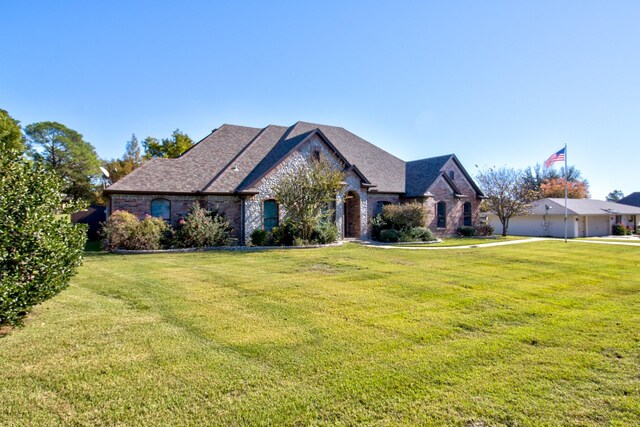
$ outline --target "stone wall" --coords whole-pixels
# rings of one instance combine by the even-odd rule
[[[293,152],[263,178],[257,185],[258,194],[247,198],[245,206],[245,242],[250,242],[250,235],[253,230],[263,228],[263,202],[274,197],[272,189],[277,182],[286,174],[303,164],[311,161],[312,153],[317,150],[337,168],[343,169],[345,165],[340,160],[324,143],[319,136],[315,136]],[[367,211],[367,192],[361,188],[361,180],[352,171],[345,179],[347,186],[336,196],[336,223],[341,239],[344,235],[344,195],[349,191],[355,191],[359,196],[361,201],[360,205],[361,219],[361,231],[362,237],[366,237],[368,220]],[[279,218],[280,222],[286,215],[285,209],[279,209]]]

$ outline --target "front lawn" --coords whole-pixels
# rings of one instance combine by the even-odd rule
[[[90,253],[69,289],[36,309],[23,327],[0,339],[0,425],[232,425],[299,424],[572,425],[633,425],[640,417],[640,248],[604,245],[568,245],[556,240],[516,245],[473,250],[425,251],[381,250],[350,244],[332,248],[254,252],[218,252],[122,256]]]
[[[422,247],[449,247],[462,246],[477,245],[510,241],[530,239],[529,237],[513,236],[503,236],[493,235],[495,236],[481,237],[445,237],[441,238],[441,241],[434,243],[417,243],[413,242],[394,244],[399,246]]]

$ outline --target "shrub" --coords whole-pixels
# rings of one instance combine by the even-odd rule
[[[281,246],[289,246],[293,245],[294,238],[299,236],[299,231],[297,227],[289,220],[284,220],[280,225],[273,228],[272,232],[273,240],[273,244]]]
[[[627,228],[624,225],[620,224],[616,224],[612,226],[612,234],[615,235],[620,235],[622,236],[627,234],[628,232]]]
[[[383,206],[383,211],[382,216],[391,228],[398,230],[407,230],[416,227],[423,227],[426,225],[427,217],[427,212],[425,208],[422,204],[415,202],[411,203],[403,204],[391,204]]]
[[[459,236],[466,237],[471,237],[476,235],[476,228],[471,226],[462,226],[457,228],[457,233]]]
[[[186,217],[180,220],[174,238],[174,246],[186,248],[193,247],[224,246],[229,244],[230,240],[230,227],[229,223],[222,215],[211,212],[201,207],[198,203],[194,203]]]
[[[292,246],[304,246],[305,242],[304,241],[301,237],[294,237],[292,244]]]
[[[254,229],[250,235],[250,237],[251,243],[255,246],[266,246],[268,243],[269,236],[269,232],[265,230],[259,229]]]
[[[635,230],[635,233],[636,235],[640,235],[640,226],[637,226]]]
[[[108,250],[122,249],[131,250],[156,250],[166,246],[170,228],[163,219],[147,216],[141,221],[133,214],[123,211],[117,211],[112,214],[107,222],[103,223],[102,230],[104,247]]]
[[[82,207],[71,202],[62,212],[62,183],[54,174],[46,170],[44,166],[27,162],[19,152],[4,147],[0,152],[0,324],[19,324],[31,307],[42,302],[55,295],[65,288],[81,262],[83,250],[86,240],[86,226],[73,225],[68,220],[67,214]]]
[[[392,229],[386,229],[381,231],[380,236],[380,241],[385,242],[398,242],[400,239],[400,233],[398,230]]]
[[[380,240],[380,235],[381,231],[387,227],[387,223],[384,219],[381,214],[379,214],[375,216],[370,220],[370,223],[372,227],[372,239],[375,240]]]
[[[476,231],[476,235],[481,236],[492,236],[494,233],[494,229],[491,225],[487,224],[480,224],[475,227]]]
[[[434,236],[430,229],[423,227],[415,227],[411,229],[410,228],[409,232],[414,241],[431,241],[435,240]]]
[[[336,225],[330,221],[323,221],[318,225],[314,228],[311,239],[312,243],[324,244],[328,244],[337,241],[338,237],[338,229]]]

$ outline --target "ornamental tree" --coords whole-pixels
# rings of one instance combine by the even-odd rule
[[[567,197],[574,199],[582,199],[589,198],[588,184],[583,181],[568,181],[563,178],[553,178],[543,182],[540,186],[540,198],[564,198],[565,192],[565,184],[567,188]]]
[[[509,222],[512,217],[525,214],[530,211],[531,203],[537,199],[537,192],[531,190],[525,183],[526,176],[524,172],[525,171],[505,167],[497,169],[493,168],[480,172],[477,177],[477,181],[486,198],[483,202],[484,208],[492,212],[497,216],[503,226],[502,235],[506,237],[508,230]]]
[[[16,150],[7,150],[0,157],[0,324],[16,324],[35,305],[55,295],[67,286],[80,263],[86,237],[85,225],[71,225],[67,214],[80,208],[77,204],[69,204],[63,209],[62,181],[42,164],[28,161]]]
[[[333,212],[328,212],[326,207],[335,201],[336,195],[343,185],[344,174],[334,168],[325,157],[321,157],[308,163],[303,163],[285,174],[274,187],[274,198],[286,212],[287,218],[300,232],[303,241],[308,241],[314,228],[319,224],[324,216],[329,216]]]

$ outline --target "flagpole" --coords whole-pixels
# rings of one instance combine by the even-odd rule
[[[568,178],[567,155],[567,144],[565,143],[564,155],[565,165],[565,214],[564,218],[565,228],[565,243],[567,243],[568,225]]]

